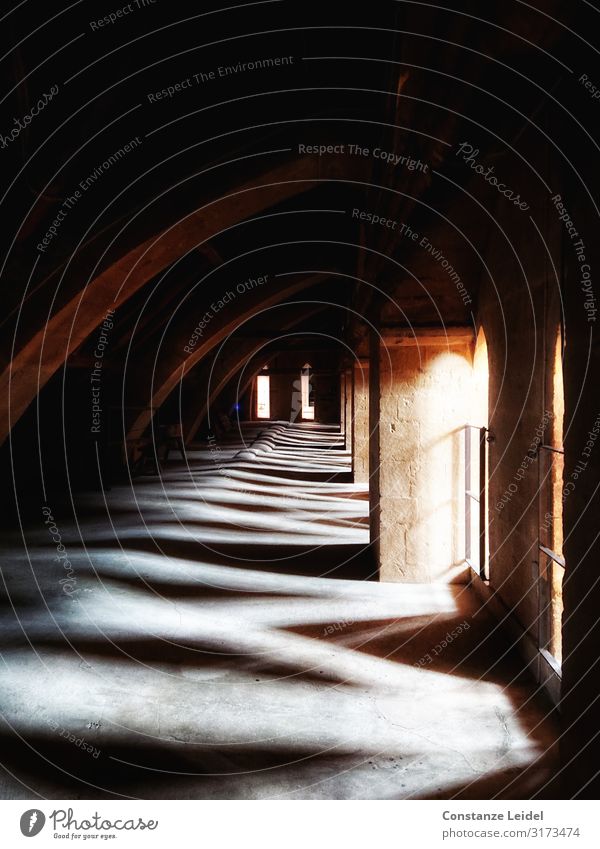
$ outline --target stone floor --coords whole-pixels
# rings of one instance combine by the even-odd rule
[[[77,498],[77,523],[63,510],[56,510],[54,542],[42,519],[25,527],[26,553],[19,536],[5,538],[2,548],[3,598],[1,605],[1,750],[0,795],[4,798],[390,798],[520,798],[553,796],[556,728],[549,707],[520,668],[494,624],[466,586],[377,584],[368,550],[368,506],[366,486],[350,483],[350,462],[338,435],[323,427],[278,424],[268,429],[246,427],[243,443],[235,439],[188,452],[188,464],[171,460],[161,474]]]

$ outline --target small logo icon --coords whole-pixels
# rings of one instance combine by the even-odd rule
[[[29,837],[35,836],[41,832],[45,824],[45,815],[40,809],[31,809],[23,813],[20,820],[20,827],[23,835]]]

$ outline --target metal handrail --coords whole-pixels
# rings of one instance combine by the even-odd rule
[[[555,562],[563,568],[565,568],[565,559],[550,549],[538,543],[539,550],[543,552],[548,558]]]

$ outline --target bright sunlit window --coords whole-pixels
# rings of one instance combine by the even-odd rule
[[[488,427],[488,421],[489,375],[488,352],[487,342],[483,327],[480,327],[477,337],[473,363],[474,385],[473,403],[471,419],[471,423],[479,427]]]
[[[301,377],[302,414],[302,418],[305,420],[314,420],[315,411],[314,402],[311,398],[311,384],[310,365],[306,363],[302,370]]]
[[[489,531],[488,502],[487,451],[486,430],[488,426],[488,409],[489,375],[487,342],[482,326],[478,332],[473,362],[473,391],[471,407],[470,425],[465,432],[465,452],[466,492],[465,513],[466,539],[466,559],[482,578],[489,579],[489,553],[488,549]]]
[[[257,418],[262,419],[270,419],[270,376],[265,374],[260,374],[257,378],[256,393],[257,403],[256,410]]]
[[[564,455],[553,451],[547,458],[551,465],[551,514],[552,518],[549,539],[550,547],[557,556],[563,558],[563,492],[565,485],[563,481],[564,469]],[[550,619],[549,650],[559,663],[562,661],[562,639],[561,628],[563,609],[562,591],[563,587],[564,567],[552,560],[549,564],[550,580]],[[561,327],[559,326],[555,335],[552,389],[552,446],[562,450],[563,446],[564,395]]]

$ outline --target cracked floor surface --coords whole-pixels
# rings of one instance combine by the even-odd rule
[[[18,535],[6,537],[1,554],[6,594],[1,608],[2,750],[1,793],[4,798],[391,798],[547,798],[555,795],[556,727],[549,709],[494,622],[466,586],[377,583],[368,551],[368,504],[366,486],[350,483],[350,460],[338,435],[324,427],[280,425],[244,428],[244,440],[190,450],[186,461],[168,462],[160,477],[138,478],[135,484],[77,497],[77,523],[65,507],[51,514],[65,552],[58,555],[43,516],[25,526],[26,552]],[[65,584],[65,557],[71,583]]]

